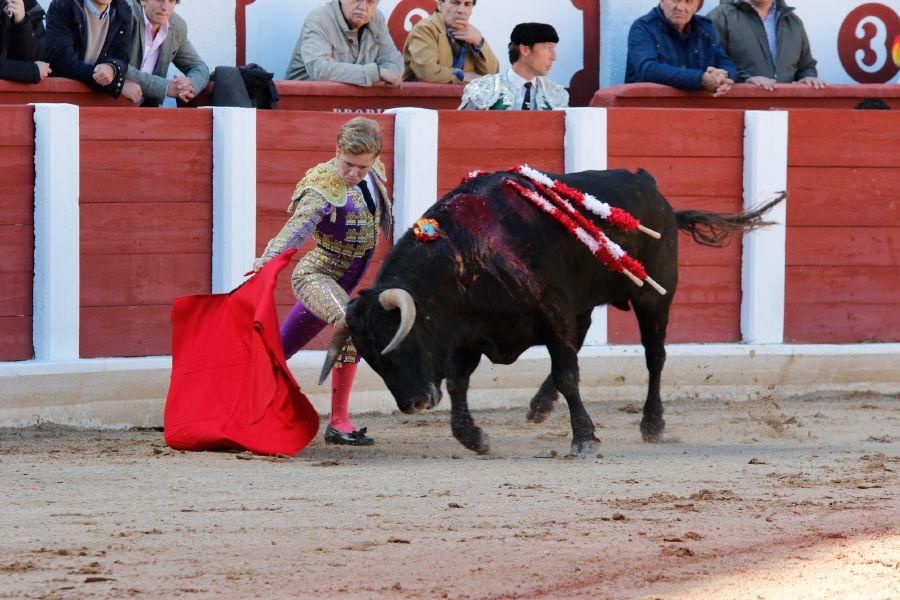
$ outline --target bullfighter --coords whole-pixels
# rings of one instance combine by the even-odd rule
[[[296,187],[288,211],[292,215],[279,233],[269,241],[261,257],[254,262],[254,270],[289,248],[299,248],[310,235],[314,236],[317,245],[300,259],[292,275],[292,284],[298,302],[282,324],[281,335],[286,357],[290,357],[312,340],[327,324],[342,328],[349,294],[363,277],[370,263],[378,238],[379,226],[389,240],[392,225],[391,201],[386,185],[385,167],[379,159],[383,143],[378,124],[370,119],[359,117],[346,122],[338,132],[335,158],[311,168]],[[325,432],[325,441],[332,444],[371,445],[374,439],[366,435],[366,428],[357,429],[349,417],[349,398],[359,359],[352,341],[348,339],[338,358],[340,366],[332,375],[332,409],[330,423]]]

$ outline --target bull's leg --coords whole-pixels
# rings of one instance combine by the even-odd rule
[[[571,449],[571,454],[591,455],[597,452],[600,440],[594,436],[595,428],[592,420],[584,407],[579,390],[579,369],[577,359],[577,350],[575,346],[562,340],[558,340],[547,345],[551,357],[552,369],[551,374],[559,391],[567,401],[573,434]]]
[[[469,411],[467,403],[467,393],[469,386],[470,376],[477,366],[480,359],[480,354],[476,352],[460,353],[452,359],[448,371],[446,382],[451,401],[451,429],[455,438],[467,448],[479,454],[485,454],[489,452],[490,447],[488,435],[476,425]]]
[[[657,302],[649,305],[642,305],[636,302],[634,307],[640,329],[642,344],[645,350],[645,358],[649,376],[649,382],[647,394],[643,410],[643,417],[640,424],[640,430],[644,441],[658,441],[665,428],[665,424],[660,394],[661,376],[666,357],[665,342],[669,308],[669,304]]]
[[[540,387],[538,391],[530,402],[529,410],[526,417],[527,421],[535,423],[543,423],[552,413],[559,394],[556,384],[551,373],[547,377]],[[578,346],[580,350],[591,323],[591,313],[589,312],[584,315],[580,315],[577,320],[579,340]]]

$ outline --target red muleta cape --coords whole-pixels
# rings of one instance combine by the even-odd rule
[[[176,299],[172,311],[173,333],[173,363],[171,381],[164,412],[164,438],[171,448],[181,450],[247,450],[259,454],[295,454],[304,448],[316,434],[319,424],[318,416],[287,367],[280,337],[274,295],[278,273],[287,266],[295,250],[290,250],[269,261],[258,274],[228,294],[186,296]]]

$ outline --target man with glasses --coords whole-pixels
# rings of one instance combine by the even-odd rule
[[[307,16],[292,56],[285,78],[291,80],[333,81],[364,86],[371,86],[380,81],[394,86],[401,83],[403,60],[389,33],[385,17],[377,8],[378,0],[331,0],[326,4],[314,10]]]

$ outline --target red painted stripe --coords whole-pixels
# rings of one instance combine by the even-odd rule
[[[897,303],[877,304],[833,303],[805,304],[787,304],[785,308],[785,341],[791,343],[849,343],[872,342],[900,342],[900,310]]]
[[[29,315],[16,317],[0,317],[0,362],[7,361],[20,361],[33,359],[34,353],[32,343],[32,319]]]
[[[653,109],[610,109],[608,113],[608,146],[610,155],[620,157],[704,157],[721,158],[726,157],[741,158],[743,154],[743,141],[744,119],[742,112],[730,110],[685,110]]]
[[[118,107],[102,108],[87,107],[79,111],[81,142],[112,140],[142,143],[153,141],[167,142],[188,141],[204,141],[209,142],[212,138],[212,110],[174,110],[167,108],[132,110],[122,110]],[[122,150],[134,144],[121,144]],[[91,155],[82,155],[83,163]]]
[[[900,167],[900,155],[897,151],[897,132],[900,128],[900,113],[893,111],[799,110],[790,112],[789,133],[789,151],[788,160],[790,166],[824,166],[869,168],[874,167]]]

